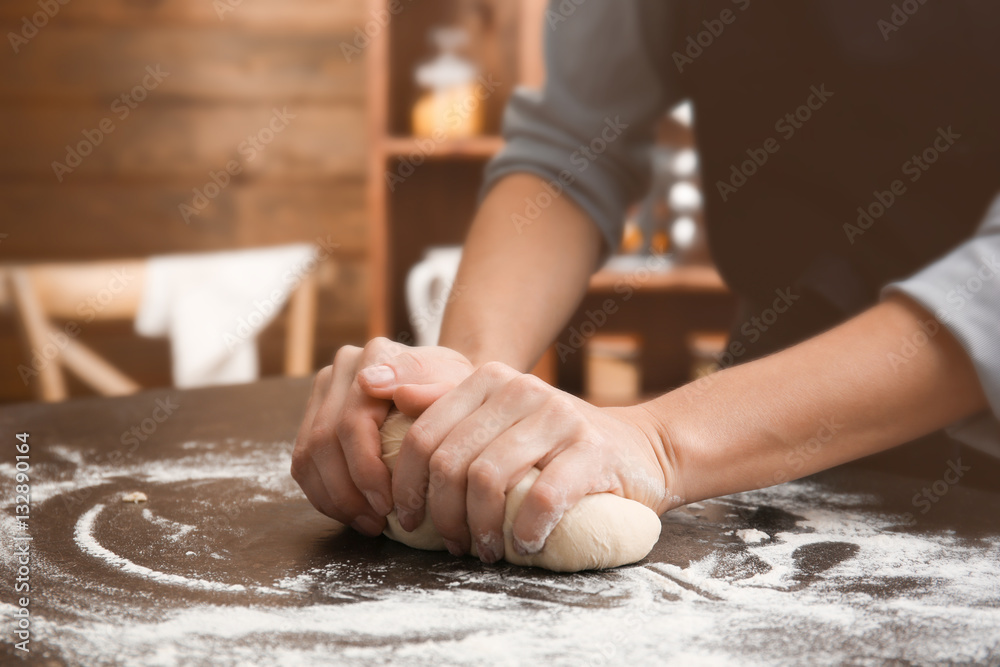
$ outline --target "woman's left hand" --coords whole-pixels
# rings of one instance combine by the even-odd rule
[[[627,408],[599,408],[497,361],[484,365],[453,390],[434,402],[415,422],[402,442],[391,489],[400,523],[405,530],[416,529],[427,511],[452,554],[468,553],[473,539],[484,562],[495,562],[504,556],[503,524],[506,495],[533,466],[542,470],[521,506],[513,525],[514,547],[524,555],[538,552],[565,512],[586,495],[607,492],[638,501],[659,513],[681,504],[673,449],[658,433],[657,422],[643,405]]]

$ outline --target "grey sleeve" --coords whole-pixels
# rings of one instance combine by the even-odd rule
[[[1000,197],[998,197],[975,235],[938,260],[906,279],[889,284],[883,290],[883,296],[897,292],[907,295],[935,315],[938,321],[952,333],[973,362],[990,406],[991,415],[983,415],[956,425],[949,430],[953,435],[996,456],[1000,456]],[[905,363],[907,354],[911,354],[926,340],[917,336],[907,349],[905,343],[894,363]]]
[[[541,92],[518,88],[509,101],[502,121],[505,146],[486,167],[481,197],[503,177],[516,172],[530,172],[545,180],[554,196],[566,195],[583,209],[600,229],[612,253],[619,245],[625,209],[647,190],[650,174],[649,157],[657,121],[667,109],[678,101],[679,94],[670,95],[665,89],[680,90],[677,86],[665,85],[644,38],[643,20],[650,20],[641,0],[576,3],[551,1],[544,20],[546,81]],[[546,202],[544,193],[537,202],[519,202],[510,213],[515,229],[532,222]],[[663,25],[661,34],[666,41],[669,26]]]

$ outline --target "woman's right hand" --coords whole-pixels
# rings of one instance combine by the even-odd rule
[[[475,370],[473,364],[460,353],[445,347],[409,347],[384,338],[375,338],[363,348],[344,346],[337,352],[333,364],[320,370],[316,377],[292,455],[291,474],[317,510],[369,536],[379,535],[385,527],[385,517],[393,508],[390,473],[381,460],[381,442],[379,431],[392,403],[404,413],[416,417],[435,401],[463,381]]]

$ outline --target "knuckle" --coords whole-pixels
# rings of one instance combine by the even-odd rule
[[[360,431],[360,425],[357,419],[355,419],[348,415],[341,415],[336,421],[334,429],[337,438],[342,444],[342,446],[348,446],[356,440],[356,437]]]
[[[482,365],[476,373],[489,380],[499,380],[506,379],[512,370],[504,363],[496,361],[491,361]]]
[[[401,443],[400,448],[406,448],[418,454],[423,460],[427,460],[433,452],[435,445],[432,434],[428,432],[427,427],[418,420],[410,426]]]
[[[361,513],[360,508],[356,506],[358,503],[352,503],[349,495],[337,488],[330,488],[326,490],[329,497],[329,503],[323,505],[327,508],[321,511],[331,516],[338,514],[342,514],[346,516],[356,516]]]
[[[416,511],[425,505],[425,494],[415,488],[411,487],[404,493],[399,496],[402,500],[401,504],[406,508],[412,511]]]
[[[339,366],[350,363],[355,360],[361,351],[361,349],[355,346],[349,345],[344,345],[338,349],[334,356],[333,366]],[[330,368],[332,374],[332,367],[327,367]]]
[[[296,482],[301,482],[305,477],[307,471],[312,464],[311,458],[303,448],[296,448],[292,454],[290,470],[291,475]]]
[[[486,460],[480,459],[473,462],[468,469],[468,484],[470,491],[477,495],[490,495],[501,488],[500,475],[499,470],[495,464]]]
[[[312,385],[313,392],[314,392],[330,384],[333,376],[333,366],[326,366],[319,370],[314,378]]]
[[[439,471],[431,470],[429,472],[429,476],[427,492],[429,496],[437,490],[440,490],[445,484],[447,480],[443,474]]]
[[[512,390],[522,397],[532,397],[546,394],[552,388],[539,378],[531,374],[520,374],[511,380],[510,385]]]
[[[300,447],[296,447],[304,455],[311,457],[325,445],[332,440],[332,434],[327,426],[315,425],[307,432],[306,438]]]
[[[427,370],[427,365],[421,354],[408,351],[399,354],[394,357],[392,361],[393,365],[410,373],[422,376]]]
[[[461,475],[460,459],[453,453],[447,450],[438,449],[432,456],[430,462],[430,471],[432,480],[436,477],[445,482],[455,482]]]
[[[403,346],[385,337],[376,337],[368,342],[363,351],[362,355],[365,361],[364,366],[384,364],[391,358],[396,350]]]
[[[548,513],[557,512],[561,510],[565,502],[565,492],[549,483],[544,481],[539,480],[534,484],[529,492],[529,496],[534,506],[540,511],[544,513]]]
[[[553,417],[561,419],[571,419],[575,420],[578,415],[574,402],[568,395],[561,393],[557,393],[550,396],[545,402],[544,409]]]

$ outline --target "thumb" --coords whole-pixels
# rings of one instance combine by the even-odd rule
[[[380,364],[366,367],[357,374],[358,382],[364,392],[375,398],[392,399],[395,392],[401,385],[420,385],[447,382],[459,383],[462,379],[460,365],[446,356],[434,353],[434,348],[423,348],[419,353],[412,351],[403,352]],[[465,370],[465,376],[470,371]]]
[[[446,382],[422,385],[414,384],[400,386],[393,395],[393,401],[398,410],[410,417],[418,417],[433,403],[457,385]]]

